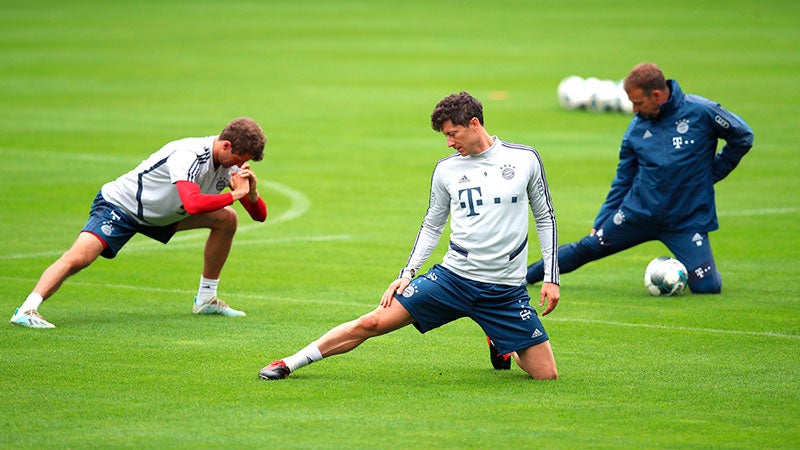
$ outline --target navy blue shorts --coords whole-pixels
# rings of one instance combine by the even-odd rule
[[[175,233],[177,228],[177,223],[164,226],[145,226],[140,224],[114,205],[106,201],[99,191],[91,207],[89,219],[81,231],[92,233],[106,245],[101,255],[106,258],[114,258],[118,252],[136,233],[140,233],[160,242],[167,243]]]
[[[530,299],[525,285],[513,286],[484,283],[464,278],[437,264],[426,273],[413,280],[402,294],[395,294],[395,298],[404,306],[416,321],[415,326],[422,334],[459,318],[468,317],[478,323],[488,337],[490,337],[500,352],[507,353],[524,349],[547,341],[548,337],[536,312],[529,304]]]

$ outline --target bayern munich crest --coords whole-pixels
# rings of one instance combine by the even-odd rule
[[[408,298],[415,294],[418,290],[417,287],[412,284],[409,284],[405,289],[402,294],[403,297]]]
[[[110,236],[113,232],[113,225],[110,223],[103,223],[100,228],[101,228],[102,233],[106,235],[106,236]]]
[[[681,134],[685,134],[689,129],[689,120],[685,119],[682,119],[676,122],[676,128],[677,132]]]
[[[613,223],[616,225],[620,225],[624,222],[626,218],[624,213],[622,210],[618,210],[613,217]]]
[[[503,165],[501,169],[501,173],[503,178],[507,180],[511,180],[515,175],[514,167],[509,165]]]
[[[228,181],[224,178],[218,178],[216,182],[216,187],[217,191],[221,191],[228,185]]]

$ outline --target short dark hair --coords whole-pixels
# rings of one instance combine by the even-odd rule
[[[472,118],[477,118],[480,124],[484,124],[482,108],[482,104],[468,93],[465,90],[457,94],[452,94],[446,97],[439,102],[434,109],[431,116],[431,126],[435,131],[440,132],[445,122],[449,120],[455,125],[468,126]]]
[[[266,141],[266,137],[262,129],[253,119],[246,117],[241,117],[231,121],[224,129],[218,137],[221,140],[226,140],[231,142],[231,152],[240,155],[246,154],[250,156],[253,161],[261,161],[263,158],[263,152]]]
[[[643,93],[648,95],[654,90],[666,91],[667,87],[666,80],[660,68],[655,63],[640,63],[634,67],[624,80],[623,86],[626,90],[637,87],[642,89]]]

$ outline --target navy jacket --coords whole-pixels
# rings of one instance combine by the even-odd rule
[[[730,173],[753,145],[753,133],[747,124],[738,116],[724,109],[718,104],[699,96],[684,94],[676,80],[668,80],[670,96],[667,102],[661,105],[659,115],[652,120],[636,115],[628,126],[622,141],[616,176],[594,223],[594,228],[599,229],[604,221],[620,210],[626,222],[655,231],[687,232],[708,232],[718,229],[713,185]],[[718,139],[727,141],[721,150],[717,152]]]

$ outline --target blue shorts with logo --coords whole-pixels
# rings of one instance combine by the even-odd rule
[[[176,232],[177,223],[164,226],[146,226],[140,224],[116,206],[106,201],[99,191],[91,207],[90,216],[82,231],[93,234],[105,244],[105,248],[101,254],[105,258],[114,258],[118,252],[135,234],[139,233],[166,244]]]
[[[466,279],[437,264],[426,273],[413,280],[402,294],[395,294],[395,298],[404,306],[416,321],[415,327],[423,333],[463,317],[468,317],[480,325],[485,333],[494,343],[500,352],[507,353],[524,349],[548,341],[548,336],[535,310],[529,303],[530,298],[525,285],[513,286],[485,283]]]

